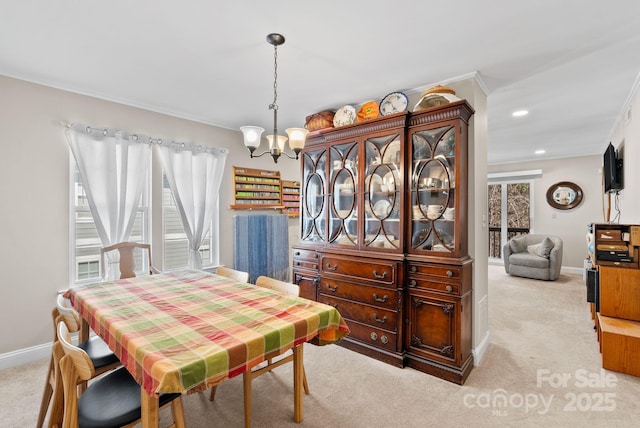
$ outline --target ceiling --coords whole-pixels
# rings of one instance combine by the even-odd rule
[[[279,129],[303,125],[307,115],[326,109],[380,99],[389,92],[398,90],[410,93],[476,73],[488,96],[489,164],[602,153],[618,118],[627,114],[628,97],[636,87],[640,69],[640,1],[620,0],[609,3],[591,0],[544,0],[517,2],[512,0],[380,1],[226,1],[112,0],[108,2],[67,0],[0,0],[0,74],[232,129],[248,124],[270,128],[272,119],[267,106],[273,101],[273,48],[265,40],[267,33],[280,32],[288,39],[278,50],[278,81]],[[529,109],[529,116],[512,118],[512,111]],[[534,150],[546,150],[545,154],[534,156]]]

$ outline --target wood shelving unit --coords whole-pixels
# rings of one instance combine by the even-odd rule
[[[231,209],[283,209],[282,198],[282,184],[279,171],[265,170],[233,166],[234,204],[229,207]]]
[[[291,217],[299,217],[300,201],[300,181],[282,180],[282,204],[284,207],[281,212],[287,214]]]

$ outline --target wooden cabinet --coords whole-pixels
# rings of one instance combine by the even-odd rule
[[[638,253],[640,245],[640,225],[602,224],[593,224],[595,262],[599,276],[596,288],[596,308],[598,312],[595,317],[603,368],[628,374],[640,376],[640,366],[637,362],[640,357],[640,274]]]
[[[300,216],[301,240],[294,248],[294,280],[303,284],[316,274],[318,301],[336,306],[347,321],[352,333],[340,342],[343,346],[397,366],[408,365],[457,383],[463,383],[473,366],[471,351],[471,316],[472,262],[467,253],[467,127],[473,111],[465,100],[414,113],[403,112],[360,123],[311,133],[301,156],[302,171]],[[304,252],[318,254],[318,269],[312,269],[316,264]]]
[[[300,288],[300,296],[312,300],[317,300],[317,291],[319,279],[318,275],[319,271],[319,253],[313,250],[294,248],[293,253],[293,269],[292,273],[293,283],[297,284]]]
[[[334,306],[339,310],[352,331],[342,344],[349,348],[397,366],[403,366],[401,335],[402,329],[402,311],[401,292],[398,288],[399,271],[402,267],[400,262],[328,253],[324,253],[321,259],[320,280],[318,301]]]
[[[460,384],[464,383],[473,366],[473,358],[471,352],[471,333],[472,318],[471,289],[472,264],[469,259],[459,265],[458,261],[450,263],[434,263],[410,262],[407,266],[407,301],[405,305],[407,314],[405,345],[407,365]]]

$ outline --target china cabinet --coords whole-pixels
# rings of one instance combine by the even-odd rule
[[[473,367],[473,358],[471,353],[472,329],[472,260],[468,257],[467,220],[467,163],[467,134],[468,122],[474,110],[465,102],[462,101],[422,111],[411,116],[408,126],[409,160],[409,211],[410,225],[408,229],[406,267],[407,271],[406,292],[406,319],[405,352],[407,365],[457,383],[463,383]]]
[[[467,126],[473,111],[465,100],[414,113],[402,112],[355,124],[312,132],[301,155],[300,242],[293,248],[293,278],[301,287],[301,293],[338,308],[350,327],[352,333],[340,342],[343,346],[400,367],[408,365],[457,383],[463,383],[473,364],[471,356],[471,260],[467,254]]]

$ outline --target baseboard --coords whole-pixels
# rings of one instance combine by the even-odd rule
[[[487,331],[486,335],[477,347],[472,350],[472,354],[474,357],[474,366],[478,366],[484,355],[488,347],[491,342],[491,336],[490,331]]]
[[[44,344],[18,350],[2,354],[0,354],[0,370],[22,365],[35,361],[51,357],[51,343]]]
[[[572,274],[576,274],[583,275],[585,270],[584,267],[567,267],[563,266],[562,268],[561,266],[561,273]]]

